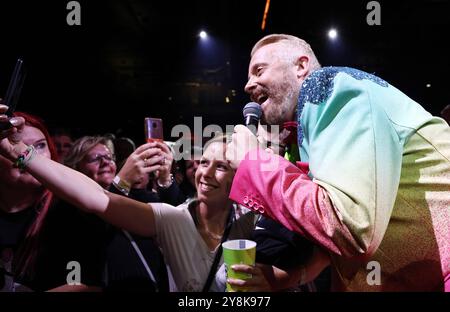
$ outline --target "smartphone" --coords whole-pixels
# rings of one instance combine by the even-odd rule
[[[162,119],[156,118],[147,117],[144,121],[145,138],[148,143],[156,141],[163,142],[163,126]]]
[[[24,69],[23,60],[19,58],[16,63],[9,85],[2,103],[9,107],[6,113],[7,116],[12,117],[17,105],[22,89],[24,81],[26,74]],[[10,122],[0,122],[0,130],[5,130],[11,128],[12,126]]]

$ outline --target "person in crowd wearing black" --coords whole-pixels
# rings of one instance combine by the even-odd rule
[[[226,144],[225,137],[214,138],[206,147],[199,168],[196,173],[196,183],[198,191],[198,200],[175,207],[167,204],[157,203],[145,204],[107,191],[97,183],[83,174],[36,154],[32,147],[24,144],[22,140],[23,120],[18,118],[13,120],[15,126],[12,130],[0,132],[0,154],[11,160],[18,159],[20,165],[56,193],[83,210],[99,216],[115,226],[131,231],[136,234],[148,237],[156,237],[172,270],[178,289],[182,291],[198,291],[202,290],[223,291],[225,287],[223,273],[219,277],[216,272],[222,272],[220,262],[215,263],[214,258],[221,259],[220,253],[216,253],[220,248],[221,242],[228,239],[249,238],[254,228],[255,215],[250,212],[237,218],[234,205],[228,198],[229,190],[234,174],[225,160]],[[164,164],[164,155],[147,159],[146,165],[158,171]],[[262,287],[267,284],[261,271],[256,271],[252,278]],[[159,143],[150,143],[151,153],[160,154]],[[4,113],[8,107],[0,107],[0,118],[7,119]]]
[[[23,169],[20,165],[0,156],[0,290],[9,292],[14,291],[95,291],[101,289],[105,249],[103,244],[102,231],[105,223],[97,217],[80,211],[67,203],[57,198],[44,186],[37,180]],[[28,114],[17,112],[15,116],[21,116],[25,121],[25,125],[22,131],[23,140],[40,156],[54,160],[58,159],[57,153],[51,138],[43,122],[37,117]]]

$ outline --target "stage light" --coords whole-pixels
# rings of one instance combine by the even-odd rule
[[[332,40],[335,40],[336,39],[338,34],[336,29],[330,29],[328,33],[328,37]]]
[[[206,32],[202,30],[203,31],[200,31],[199,35],[201,39],[205,40],[207,37],[207,33]]]
[[[429,83],[427,84],[426,85],[427,88],[431,88],[431,84]]]

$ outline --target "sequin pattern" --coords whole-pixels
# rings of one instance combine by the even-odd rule
[[[345,73],[357,80],[367,79],[383,87],[388,87],[388,83],[379,77],[373,75],[353,68],[345,67],[324,67],[312,73],[303,83],[299,94],[297,115],[298,117],[298,142],[300,146],[303,140],[303,130],[300,121],[300,117],[304,106],[306,102],[314,104],[318,104],[326,101],[333,91],[334,78],[339,73]]]

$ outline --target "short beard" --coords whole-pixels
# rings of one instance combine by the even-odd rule
[[[297,103],[299,91],[298,87],[292,83],[285,86],[284,91],[281,87],[274,91],[276,95],[272,98],[274,102],[279,103],[276,107],[272,106],[267,112],[263,114],[261,120],[261,124],[266,125],[277,125],[281,127],[286,121],[291,121],[295,118],[295,114]]]

